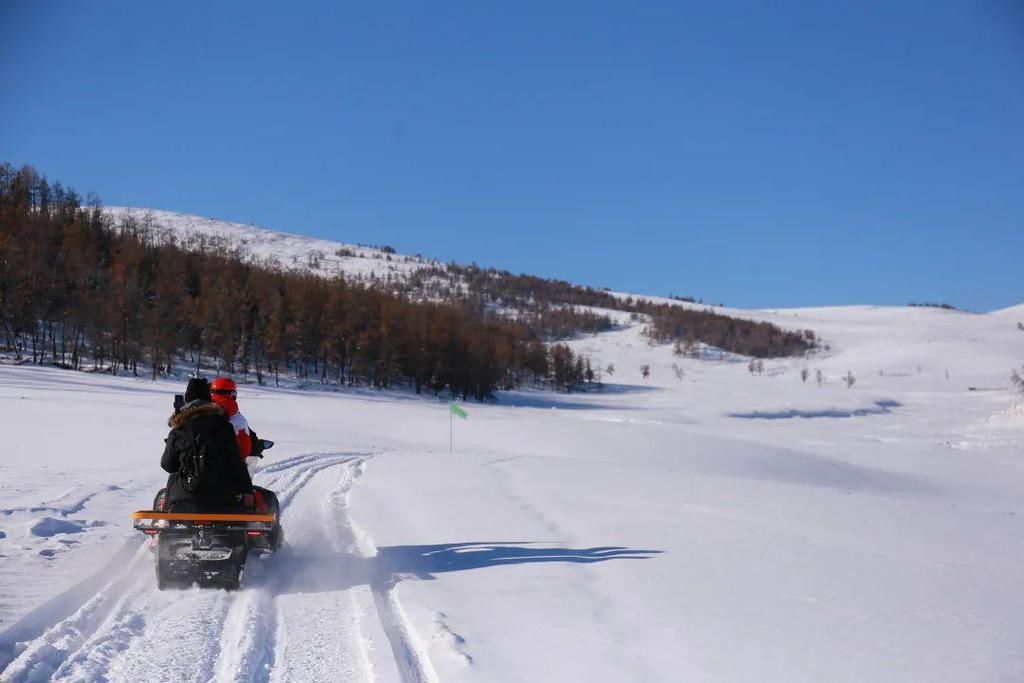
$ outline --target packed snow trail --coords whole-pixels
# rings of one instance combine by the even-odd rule
[[[81,596],[81,604],[64,609],[71,614],[47,626],[28,642],[20,643],[16,656],[0,675],[0,681],[16,683],[53,680],[246,681],[330,680],[367,682],[375,677],[363,629],[364,615],[380,610],[379,626],[396,654],[395,673],[403,683],[432,683],[438,679],[406,621],[392,586],[375,574],[373,543],[357,530],[347,512],[348,495],[371,453],[324,453],[301,455],[267,464],[257,474],[258,483],[279,492],[286,545],[273,557],[249,560],[241,591],[233,592],[194,589],[161,592],[155,588],[152,555],[144,542],[134,546],[129,559],[91,594]]]

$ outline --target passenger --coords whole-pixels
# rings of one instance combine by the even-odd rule
[[[234,428],[223,408],[211,401],[210,388],[205,379],[194,378],[189,381],[185,396],[185,405],[171,416],[168,422],[171,430],[166,439],[160,466],[170,474],[164,498],[156,508],[171,511],[200,512],[234,511],[242,507],[252,507],[254,503],[251,477],[240,454]]]
[[[239,408],[237,400],[237,385],[232,379],[225,377],[217,377],[210,386],[211,399],[227,414],[234,429],[238,447],[242,460],[246,461],[249,457],[262,457],[262,440],[258,438]],[[253,491],[256,510],[260,512],[271,512],[277,514],[279,510],[279,503],[275,493],[262,487],[254,486]],[[274,550],[279,546],[282,537],[280,523],[276,522],[269,536],[269,543]]]
[[[237,385],[232,379],[225,377],[217,377],[209,386],[210,400],[219,406],[228,417],[234,430],[240,454],[243,460],[253,455],[253,444],[252,437],[247,420],[239,410],[237,399]]]

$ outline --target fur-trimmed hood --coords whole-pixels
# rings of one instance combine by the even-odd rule
[[[173,429],[178,429],[187,421],[195,417],[206,415],[220,415],[226,418],[224,411],[217,405],[211,402],[201,401],[197,400],[188,404],[179,411],[171,415],[168,421],[168,426]]]

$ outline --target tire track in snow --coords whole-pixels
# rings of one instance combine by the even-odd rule
[[[327,454],[319,453],[307,453],[273,461],[273,462],[261,465],[256,471],[257,474],[267,474],[290,470],[301,464],[311,462],[322,458]]]
[[[273,593],[259,586],[233,594],[204,590],[158,592],[148,567],[153,561],[145,542],[128,544],[135,549],[126,565],[114,561],[92,577],[33,612],[26,626],[24,618],[0,636],[0,681],[16,683],[66,679],[83,680],[105,679],[108,671],[118,671],[127,679],[138,680],[137,664],[147,662],[154,650],[143,646],[141,656],[133,651],[144,645],[149,632],[146,617],[158,612],[165,623],[152,627],[160,631],[156,640],[176,626],[186,632],[198,626],[188,621],[197,616],[204,640],[219,644],[219,650],[205,654],[205,669],[189,669],[186,678],[210,679],[216,672],[239,672],[238,680],[265,680],[273,661],[273,647],[263,648],[267,632],[277,630]],[[278,485],[282,511],[319,472],[370,454],[306,454],[275,463],[267,488],[275,489]],[[174,679],[187,672],[177,669],[157,669],[149,672]],[[114,577],[104,582],[104,574],[118,568]],[[4,662],[4,650],[11,652]]]
[[[346,463],[356,459],[358,455],[344,454],[322,454],[317,460],[309,462],[316,462],[316,466],[305,467],[297,472],[285,486],[280,491],[276,491],[283,514],[285,509],[299,492],[316,476],[325,469]],[[308,463],[304,461],[299,465],[304,465]]]
[[[400,603],[397,591],[397,582],[388,569],[373,561],[377,550],[370,537],[356,525],[350,514],[350,494],[360,476],[365,472],[367,464],[365,460],[360,460],[353,469],[351,477],[340,482],[330,496],[330,506],[340,523],[337,527],[340,531],[332,536],[332,546],[338,554],[354,554],[363,560],[363,565],[370,568],[370,574],[367,578],[380,625],[389,643],[398,673],[403,683],[438,683],[438,677],[425,648]]]
[[[282,570],[276,557],[272,556],[260,562],[266,580],[251,588],[247,587],[233,604],[228,614],[221,640],[221,651],[216,664],[216,681],[268,681],[277,661],[277,643],[281,626],[277,598],[282,578],[277,570]],[[259,474],[270,472],[279,474],[266,486],[276,492],[280,503],[286,545],[288,536],[288,508],[300,491],[325,470],[350,463],[360,457],[367,457],[370,453],[322,453],[297,456],[259,470]],[[308,468],[296,469],[305,465],[314,465]]]
[[[143,592],[145,588],[138,587],[122,596],[108,618],[104,626],[62,663],[52,676],[52,680],[102,680],[110,662],[117,654],[128,647],[133,636],[145,627],[145,615],[128,606],[138,597],[134,594]]]
[[[294,528],[294,534],[288,531],[285,551],[273,559],[281,571],[274,571],[279,619],[274,655],[277,663],[269,675],[272,681],[307,680],[370,681],[374,678],[363,630],[362,611],[356,594],[366,582],[359,579],[352,548],[337,533],[345,523],[333,502],[335,492],[350,486],[364,458],[347,458],[343,468],[317,474],[309,486],[308,495],[304,494],[284,516],[285,529]]]
[[[223,626],[232,596],[222,590],[211,593],[196,589],[161,593],[148,584],[136,594],[127,596],[122,607],[94,637],[88,641],[61,666],[53,676],[54,681],[94,681],[113,680],[158,682],[190,680],[201,681],[212,680],[214,660],[219,646],[218,635]]]
[[[262,682],[267,681],[274,666],[279,615],[273,590],[263,586],[252,590],[246,590],[232,605],[227,615],[220,643],[220,651],[215,667],[217,681],[229,681]]]
[[[35,641],[54,626],[70,617],[98,594],[104,590],[107,585],[123,571],[124,567],[131,564],[139,550],[138,542],[126,541],[105,566],[71,587],[46,601],[0,633],[0,674]]]
[[[62,504],[60,501],[71,497],[71,492],[51,501],[43,502],[33,506],[31,505],[0,509],[0,515],[8,516],[19,512],[56,514],[64,517],[81,512],[92,499],[107,493],[123,491],[127,483],[124,485],[108,484],[99,489],[91,491],[87,493]]]
[[[373,584],[371,588],[381,625],[389,641],[396,664],[403,683],[438,683],[438,678],[424,647],[409,621],[398,599],[396,584]]]
[[[32,640],[23,643],[23,650],[4,669],[0,680],[33,682],[50,680],[71,654],[79,650],[107,622],[109,617],[119,608],[125,595],[143,581],[140,570],[148,553],[141,544],[122,571],[102,586],[69,616],[58,621]],[[146,579],[151,579],[152,574],[146,573]]]

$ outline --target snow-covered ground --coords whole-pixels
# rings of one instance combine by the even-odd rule
[[[133,207],[104,207],[104,212],[118,222],[130,217],[139,223],[180,238],[196,235],[220,240],[259,261],[276,261],[282,268],[308,270],[327,277],[342,274],[356,278],[400,278],[423,268],[434,266],[443,267],[440,263],[420,257],[387,252],[380,248],[337,242],[277,231],[263,227],[226,221],[184,213]]]
[[[856,307],[744,313],[818,331],[832,349],[810,360],[767,361],[762,376],[750,376],[746,363],[674,358],[667,346],[650,347],[635,325],[572,343],[614,370],[601,393],[566,395],[529,391],[503,395],[496,405],[466,405],[470,418],[455,423],[455,453],[449,453],[447,404],[411,395],[356,391],[343,393],[242,388],[241,407],[261,434],[279,443],[259,466],[255,479],[281,495],[287,544],[279,554],[250,568],[241,591],[156,591],[150,551],[128,523],[128,512],[146,507],[163,480],[158,461],[175,383],[0,365],[4,444],[0,475],[0,681],[88,680],[455,681],[1024,681],[1024,460],[1024,412],[1009,389],[1009,371],[1024,362],[1023,309],[980,315],[929,309]],[[849,371],[857,380],[849,390],[839,379]]]

